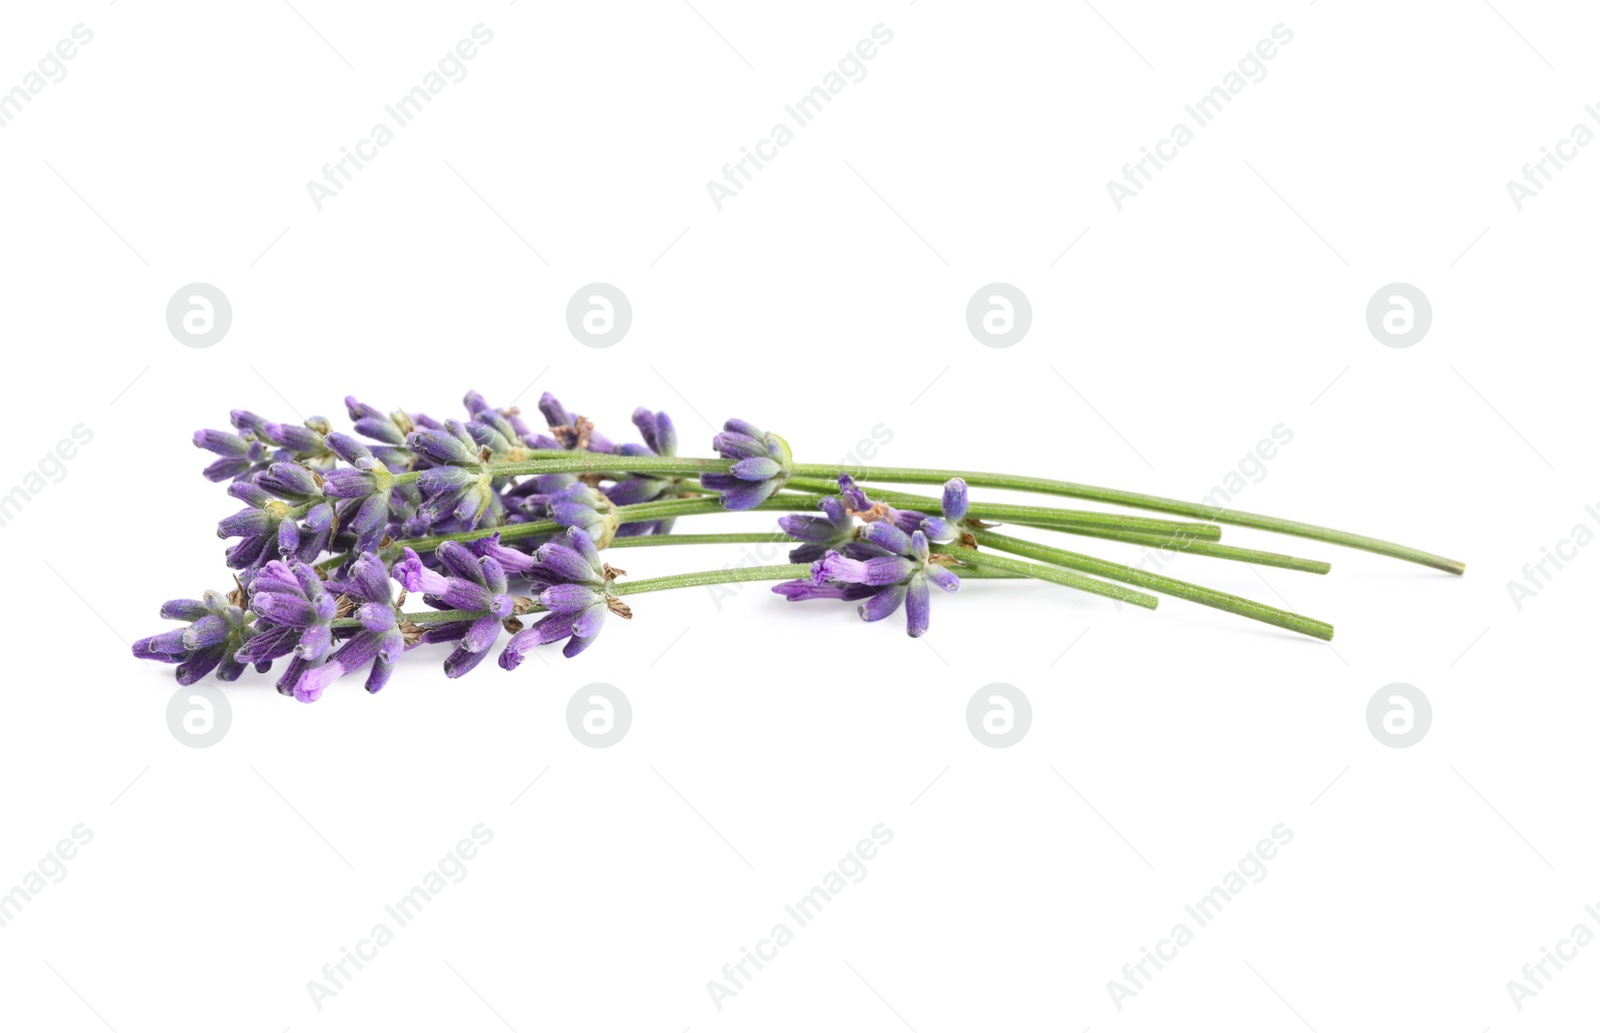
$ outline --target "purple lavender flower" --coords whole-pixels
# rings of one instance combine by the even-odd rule
[[[247,507],[218,522],[218,537],[225,539],[240,538],[226,553],[226,564],[233,569],[251,569],[260,564],[277,545],[282,525],[287,522],[292,528],[291,506],[249,481],[238,481],[228,485],[228,494],[238,500],[246,503]],[[298,545],[298,532],[283,532],[293,535],[292,541]]]
[[[928,518],[927,514],[914,510],[900,510],[881,502],[870,499],[849,474],[843,473],[839,476],[840,496],[850,513],[866,522],[887,521],[908,534],[920,529]]]
[[[325,588],[316,571],[306,564],[272,561],[263,565],[252,578],[249,590],[249,607],[257,616],[256,633],[240,652],[240,659],[262,665],[293,653],[293,658],[276,685],[281,694],[294,694],[303,675],[323,662],[334,641],[332,622],[339,615],[337,601]]]
[[[188,626],[138,640],[131,646],[134,657],[177,665],[176,676],[180,685],[191,685],[213,671],[221,681],[234,681],[243,673],[249,660],[238,655],[247,647],[255,633],[234,597],[207,590],[201,600],[183,599],[168,601],[160,609],[162,619],[186,621]],[[269,663],[257,662],[257,671],[266,672]]]
[[[203,475],[212,482],[243,480],[258,470],[265,468],[267,457],[266,445],[252,436],[247,438],[227,431],[215,430],[199,430],[192,436],[195,446],[213,453],[220,457],[204,469]]]
[[[346,396],[344,402],[355,432],[376,443],[369,446],[373,454],[393,472],[402,472],[414,467],[416,459],[406,445],[407,435],[419,429],[441,429],[439,422],[423,414],[413,414],[400,410],[388,414],[351,396]]]
[[[954,541],[960,537],[960,525],[965,517],[968,505],[968,486],[962,478],[953,478],[945,483],[942,495],[940,516],[929,516],[923,520],[921,528],[930,542],[942,544]]]
[[[406,639],[391,607],[368,603],[360,606],[353,615],[360,622],[356,634],[346,640],[320,665],[306,670],[295,683],[293,691],[296,698],[303,702],[315,702],[327,687],[339,678],[372,665],[365,687],[370,692],[376,693],[386,684],[398,659],[406,647]]]
[[[326,443],[339,457],[351,465],[331,470],[322,475],[322,494],[335,501],[335,511],[339,526],[354,535],[353,549],[358,552],[369,552],[376,549],[389,524],[391,507],[395,500],[394,478],[384,463],[362,443],[342,432],[327,435]]]
[[[744,420],[730,419],[724,424],[724,431],[713,438],[713,446],[723,458],[735,460],[729,474],[704,474],[699,480],[706,488],[721,493],[723,507],[732,510],[754,509],[787,483],[792,465],[792,456],[787,442],[777,435],[765,432]]]
[[[502,499],[510,516],[510,522],[525,522],[551,519],[550,506],[555,496],[565,489],[579,482],[573,474],[555,473],[534,475],[523,479],[510,487],[502,494]]]
[[[927,538],[920,529],[908,535],[891,523],[880,521],[867,524],[861,535],[859,557],[830,552],[812,565],[811,579],[813,586],[837,589],[839,595],[804,595],[794,581],[778,589],[789,598],[851,598],[850,591],[871,590],[857,611],[864,620],[877,621],[894,614],[905,604],[908,635],[918,638],[928,630],[930,605],[928,585],[930,581],[949,593],[959,589],[959,579],[951,570],[932,561]]]
[[[487,464],[488,450],[479,445],[460,421],[446,420],[441,430],[416,430],[407,439],[410,448],[433,465],[422,471],[416,483],[422,492],[424,502],[404,528],[407,534],[420,534],[444,526],[468,531],[482,523],[498,523],[503,511]]]
[[[537,406],[546,420],[550,436],[539,435],[529,443],[538,448],[543,448],[610,453],[615,452],[615,446],[610,439],[596,431],[592,422],[585,417],[569,412],[550,392],[544,392]]]
[[[341,579],[327,581],[327,587],[339,593],[339,611],[342,616],[348,609],[358,623],[353,630],[343,629],[335,633],[344,640],[320,665],[306,667],[292,683],[294,695],[303,702],[314,702],[334,680],[371,665],[364,687],[370,693],[376,693],[386,685],[401,654],[412,641],[399,623],[396,606],[391,594],[390,577],[381,560],[370,553],[352,560]]]
[[[576,483],[565,488],[550,497],[548,508],[551,518],[564,527],[579,529],[600,547],[608,546],[617,529],[616,508],[606,495],[586,484]]]
[[[829,495],[818,502],[822,515],[788,514],[778,519],[782,531],[803,542],[789,553],[791,563],[810,563],[823,557],[827,552],[840,549],[857,538],[857,524],[841,499]]]
[[[881,502],[871,500],[847,473],[839,476],[840,494],[850,512],[867,522],[887,521],[908,534],[921,529],[931,542],[942,544],[954,541],[960,537],[960,524],[965,519],[968,503],[968,487],[962,478],[953,478],[944,484],[941,502],[941,515],[931,516],[916,510],[900,510]]]
[[[278,446],[280,451],[272,457],[277,460],[291,460],[315,466],[324,466],[332,461],[333,456],[324,443],[324,438],[332,429],[328,420],[316,415],[297,425],[270,421],[247,410],[233,410],[229,418],[237,429],[248,432],[257,439]]]
[[[448,677],[455,678],[468,673],[480,663],[496,640],[503,623],[518,609],[516,599],[510,595],[506,569],[491,555],[476,555],[460,542],[445,542],[435,554],[441,569],[437,571],[428,568],[414,551],[407,547],[403,559],[394,566],[393,575],[407,590],[424,592],[424,602],[437,609],[473,611],[479,615],[470,619],[430,625],[420,640],[428,643],[455,642],[458,646],[445,661],[444,669]]]
[[[590,645],[602,630],[607,614],[614,612],[626,619],[632,615],[627,606],[607,591],[610,582],[618,572],[603,563],[593,542],[578,527],[570,527],[560,542],[547,542],[536,551],[534,564],[524,574],[541,588],[537,601],[549,612],[533,625],[514,634],[500,655],[498,664],[506,670],[513,670],[524,660],[526,650],[538,645],[567,639],[563,654],[571,659]]]
[[[465,426],[473,439],[499,461],[512,461],[526,458],[526,451],[530,446],[527,440],[533,436],[516,408],[497,410],[478,392],[468,392],[464,400],[471,419]]]
[[[678,453],[675,429],[667,413],[650,411],[641,407],[634,411],[632,420],[644,439],[644,444],[625,444],[617,447],[617,454],[627,456],[674,456]],[[632,505],[678,497],[681,478],[643,474],[630,474],[604,490],[606,495],[617,506]],[[618,528],[617,536],[627,537],[653,533],[662,534],[670,532],[674,519],[628,523]]]
[[[310,563],[326,550],[336,529],[336,515],[333,505],[324,499],[322,475],[298,463],[278,462],[255,474],[252,480],[257,487],[280,499],[294,504],[300,520],[283,519],[278,526],[278,552],[281,557]]]

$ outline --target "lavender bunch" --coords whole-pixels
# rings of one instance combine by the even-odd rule
[[[710,442],[714,457],[681,457],[675,427],[667,413],[635,408],[631,419],[643,441],[618,444],[547,392],[537,406],[545,427],[533,429],[515,407],[496,408],[477,392],[466,393],[464,417],[438,420],[402,409],[386,412],[347,395],[348,434],[319,417],[289,425],[234,409],[227,430],[198,430],[193,443],[216,456],[202,473],[243,506],[217,523],[236,588],[163,605],[161,616],[185,624],[138,641],[134,655],[174,665],[183,685],[212,673],[225,682],[278,666],[278,691],[310,703],[341,678],[364,672],[369,693],[385,687],[404,652],[430,645],[448,646],[442,669],[453,679],[477,669],[499,645],[498,667],[514,671],[534,647],[561,642],[569,659],[591,647],[610,616],[632,617],[622,594],[764,579],[789,601],[832,599],[853,602],[861,619],[876,622],[905,610],[907,633],[918,638],[930,629],[931,587],[954,593],[970,575],[1034,579],[1153,609],[1159,592],[1319,638],[1333,635],[1324,622],[1148,571],[993,531],[996,519],[1050,531],[1185,550],[1204,556],[1326,574],[1325,562],[1220,545],[1217,525],[1039,506],[979,504],[969,499],[969,484],[1077,498],[1349,545],[1459,573],[1461,563],[1406,547],[1297,522],[1035,477],[876,467],[860,471],[864,480],[944,485],[939,499],[867,490],[833,466],[798,464],[784,438],[741,419],[728,420]],[[779,527],[794,546],[787,564],[692,571],[618,584],[624,572],[604,562],[601,550],[628,546],[771,540],[771,534],[672,535],[677,517],[781,509]],[[420,596],[422,609],[405,610],[408,594]]]

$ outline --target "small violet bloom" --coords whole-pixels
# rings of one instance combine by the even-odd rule
[[[138,640],[131,646],[134,657],[177,665],[176,676],[180,685],[191,685],[213,671],[221,681],[234,681],[241,675],[250,661],[239,656],[255,633],[235,597],[208,590],[201,600],[182,599],[165,602],[159,612],[163,619],[185,621],[189,626]],[[265,672],[270,664],[258,661],[257,672]]]
[[[724,424],[724,431],[713,437],[713,446],[722,458],[734,460],[730,473],[701,475],[700,481],[706,488],[720,493],[723,506],[731,510],[752,510],[784,486],[789,478],[792,466],[792,456],[787,442],[776,434],[768,433],[743,420],[731,419]]]
[[[603,563],[593,541],[578,527],[570,527],[561,540],[544,543],[534,554],[534,563],[523,574],[541,589],[536,601],[549,612],[533,625],[513,635],[499,657],[500,667],[512,671],[523,661],[526,651],[534,646],[567,639],[563,654],[571,659],[589,646],[601,631],[608,613],[615,613],[626,619],[632,617],[629,608],[607,590],[612,579],[621,573]]]
[[[454,679],[472,671],[487,655],[487,650],[495,643],[504,622],[520,609],[517,599],[510,595],[506,569],[493,555],[478,555],[460,542],[445,542],[435,554],[441,570],[430,570],[413,550],[405,548],[403,559],[394,565],[393,574],[406,590],[424,592],[424,601],[436,609],[472,611],[478,615],[468,619],[431,624],[420,638],[426,643],[453,642],[458,646],[443,663],[446,675]]]
[[[779,518],[778,523],[783,532],[803,542],[789,553],[790,563],[810,563],[823,557],[827,552],[841,549],[857,538],[857,525],[842,499],[828,495],[819,502],[822,515],[788,514]]]
[[[342,579],[327,581],[328,588],[339,593],[338,605],[341,616],[348,612],[358,622],[354,630],[342,629],[338,634],[349,636],[318,665],[309,667],[293,683],[293,694],[303,702],[314,702],[337,679],[371,665],[364,687],[370,693],[376,693],[386,685],[400,656],[411,642],[399,622],[396,604],[392,598],[388,571],[375,554],[364,554],[348,565]]]
[[[618,519],[614,503],[597,489],[583,483],[575,483],[550,496],[548,510],[551,518],[564,527],[579,529],[600,548],[609,544],[617,529]]]
[[[863,529],[860,544],[877,554],[859,558],[832,551],[812,564],[811,580],[817,586],[837,585],[843,593],[853,585],[873,590],[858,608],[859,615],[866,621],[880,620],[893,614],[905,604],[908,635],[918,638],[928,630],[930,605],[928,585],[930,581],[945,591],[952,592],[959,588],[959,578],[947,568],[933,561],[926,535],[920,529],[909,535],[888,522],[873,522]],[[784,593],[794,599],[792,588]]]
[[[334,642],[332,622],[338,615],[338,603],[312,567],[300,562],[270,561],[257,570],[249,587],[249,607],[257,615],[256,634],[242,652],[242,659],[260,664],[293,654],[291,661],[276,685],[283,694],[297,694],[297,686],[304,674],[324,661]]]
[[[677,456],[676,429],[667,413],[650,411],[641,407],[634,411],[632,420],[644,439],[643,445],[630,443],[618,446],[617,454],[627,456]],[[604,490],[607,496],[617,507],[678,498],[681,478],[659,475],[631,473]],[[668,520],[625,523],[617,531],[618,536],[627,537],[648,534],[664,534],[670,531],[674,521]]]

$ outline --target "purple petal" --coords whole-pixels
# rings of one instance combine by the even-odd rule
[[[930,565],[925,568],[926,577],[943,590],[947,592],[953,592],[958,590],[960,585],[960,579],[952,570],[938,565]]]
[[[942,513],[946,520],[960,522],[965,516],[968,505],[968,486],[962,478],[953,478],[945,483],[942,499]]]
[[[770,458],[763,456],[743,459],[733,464],[730,472],[735,476],[744,480],[753,481],[760,481],[775,477],[782,472],[782,465]]]
[[[603,600],[603,595],[591,588],[574,584],[560,584],[546,589],[538,595],[540,603],[553,613],[576,613],[584,611]]]
[[[461,641],[461,647],[470,652],[484,652],[494,643],[501,629],[500,619],[490,614],[472,623]]]
[[[740,482],[739,486],[724,491],[721,497],[722,504],[727,510],[738,511],[754,509],[776,492],[780,486],[774,479],[756,482]]]
[[[906,606],[908,635],[914,638],[922,635],[928,630],[930,609],[929,592],[926,580],[922,578],[916,578],[907,587]]]
[[[906,587],[902,585],[895,585],[882,588],[858,607],[858,612],[862,619],[870,622],[884,619],[897,611],[906,596]]]

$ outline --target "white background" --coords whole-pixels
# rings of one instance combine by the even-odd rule
[[[94,838],[0,933],[0,999],[13,1029],[915,1029],[1568,1030],[1594,1014],[1600,946],[1587,947],[1518,1011],[1505,986],[1600,902],[1593,809],[1595,550],[1584,551],[1518,611],[1506,585],[1594,514],[1592,260],[1600,148],[1587,148],[1518,212],[1505,187],[1600,101],[1592,65],[1593,11],[1553,2],[1160,4],[625,4],[126,3],[9,5],[0,37],[0,89],[16,85],[79,22],[95,39],[0,132],[4,220],[6,492],[80,422],[94,439],[1,533],[9,572],[0,889],[20,881],[79,822]],[[217,746],[192,750],[167,731],[171,671],[129,658],[163,599],[229,586],[213,524],[233,507],[187,439],[241,406],[281,419],[340,413],[344,394],[446,417],[468,388],[527,407],[547,388],[622,441],[635,404],[671,411],[688,454],[706,454],[712,424],[737,414],[785,434],[807,463],[846,457],[880,423],[893,433],[880,462],[1030,472],[1198,500],[1280,422],[1295,436],[1234,504],[1390,538],[1467,560],[1466,578],[1307,542],[1229,530],[1227,540],[1333,560],[1326,578],[1189,558],[1166,571],[1333,621],[1332,647],[1173,600],[1147,614],[1045,585],[980,584],[938,599],[924,641],[825,602],[792,607],[755,585],[718,604],[704,590],[641,597],[586,655],[446,681],[436,652],[418,651],[377,698],[346,682],[304,707],[255,678],[228,688],[233,726]],[[719,1012],[705,988],[880,821],[895,836],[853,884]],[[1253,884],[1120,1011],[1106,988],[1280,822],[1295,836]],[[1281,22],[1294,41],[1120,213],[1105,188]],[[494,42],[320,212],[305,188],[481,22]],[[453,884],[318,1011],[306,988],[481,821],[495,836]],[[881,22],[894,41],[721,212],[705,189]],[[594,280],[626,291],[635,323],[616,347],[582,348],[565,327],[567,298]],[[968,698],[992,681],[1017,685],[1033,702],[1032,730],[1009,750],[982,746],[965,726]],[[569,697],[593,681],[617,685],[634,705],[628,737],[602,751],[577,743],[564,718]],[[983,348],[966,329],[968,297],[997,280],[1028,294],[1034,324],[1016,347]],[[168,297],[199,280],[227,293],[234,325],[214,348],[183,347],[164,324]],[[1434,325],[1414,348],[1385,348],[1366,328],[1367,299],[1395,280],[1426,292]],[[1434,725],[1415,747],[1385,747],[1366,728],[1367,700],[1397,680],[1430,697]],[[634,577],[742,561],[740,548],[621,553]],[[754,516],[686,520],[682,530],[767,528]]]

